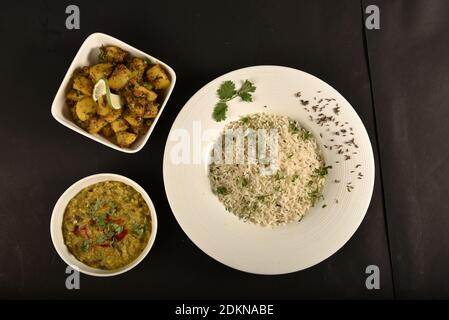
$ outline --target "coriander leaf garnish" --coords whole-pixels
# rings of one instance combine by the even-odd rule
[[[108,223],[107,228],[109,233],[111,233],[113,234],[109,237],[115,236],[113,235],[118,234],[121,233],[124,229],[124,227],[125,226],[114,223]]]
[[[217,186],[216,193],[222,195],[227,195],[228,193],[228,192],[227,188],[223,186],[219,186],[218,188]]]
[[[105,234],[105,236],[109,239],[111,239],[115,234],[115,232],[113,231],[107,231]]]
[[[223,82],[217,90],[217,94],[219,101],[215,106],[212,116],[217,123],[226,119],[226,115],[228,108],[227,102],[239,96],[241,100],[247,102],[252,102],[252,93],[255,92],[256,88],[252,82],[248,80],[246,80],[242,83],[241,87],[237,90],[234,82],[229,80]]]
[[[114,201],[108,201],[109,208],[110,206],[113,210],[114,209],[118,206],[117,205]]]
[[[105,62],[106,58],[106,54],[104,46],[100,47],[100,50],[98,54],[98,62],[101,63]]]
[[[248,80],[245,80],[242,85],[238,92],[239,96],[240,95],[244,93],[251,93],[255,92],[256,88],[253,84],[253,83]]]
[[[235,95],[236,94],[235,85],[233,81],[228,80],[223,82],[220,87],[217,91],[217,94],[220,100],[228,100],[232,99]]]
[[[117,226],[116,226],[114,231],[115,231],[116,234],[118,234],[122,232],[123,232],[124,228],[123,226],[119,225]]]
[[[103,234],[104,235],[100,235],[96,237],[96,243],[102,245],[100,244],[105,244],[103,243],[107,240],[107,236]]]
[[[319,189],[320,188],[317,188],[315,189],[309,193],[309,198],[311,202],[312,207],[314,207],[317,201],[323,198],[323,197]]]
[[[249,182],[249,180],[247,178],[243,177],[239,177],[238,179],[237,177],[237,182],[242,186],[240,187],[244,187],[248,186]]]
[[[256,198],[258,201],[263,203],[264,202],[268,200],[268,196],[269,197],[273,195],[273,193],[269,194],[264,194],[257,196],[256,197]]]
[[[92,203],[89,208],[89,211],[91,216],[95,215],[98,210],[100,207],[102,203],[101,200],[97,199],[96,202]]]
[[[243,100],[241,101],[252,102],[252,97],[250,93],[244,92],[242,93],[241,94],[240,92],[239,97]]]
[[[308,140],[314,135],[310,134],[312,133],[306,130],[303,130],[302,137],[303,140]]]
[[[215,121],[219,122],[226,119],[226,115],[228,108],[227,104],[224,102],[218,102],[215,106],[213,113],[213,117],[215,120]]]
[[[243,123],[246,124],[248,124],[249,120],[249,117],[245,116],[247,117],[243,117],[239,120]]]
[[[319,168],[314,170],[314,171],[317,176],[324,177],[328,174],[328,169],[330,169],[333,167],[331,166],[326,166]]]
[[[290,121],[289,124],[289,131],[294,134],[299,133],[299,129],[296,122],[294,121]]]
[[[106,214],[101,214],[101,215],[97,217],[96,222],[96,226],[99,227],[103,227],[103,229],[106,225]]]
[[[132,230],[133,234],[139,238],[142,236],[145,230],[145,226],[143,225],[138,224],[134,224]]]
[[[90,240],[87,240],[87,239],[83,241],[81,245],[81,250],[85,252],[89,250],[90,246]]]

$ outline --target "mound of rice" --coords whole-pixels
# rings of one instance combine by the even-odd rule
[[[307,212],[321,197],[321,193],[327,172],[322,153],[312,134],[300,126],[296,121],[284,116],[262,113],[257,113],[243,117],[237,121],[230,122],[225,128],[216,146],[224,146],[227,135],[231,132],[237,132],[240,128],[244,133],[244,144],[234,143],[234,153],[243,148],[245,163],[225,163],[225,148],[216,149],[212,153],[212,159],[222,158],[223,162],[218,161],[212,162],[209,166],[209,178],[212,190],[224,205],[226,209],[242,220],[264,226],[275,226],[300,221]],[[266,170],[272,167],[266,160],[257,155],[256,163],[249,161],[249,154],[248,142],[251,135],[260,129],[271,130],[275,129],[277,134],[277,154],[276,170]],[[267,153],[276,149],[269,147]],[[276,161],[270,160],[272,165]],[[235,137],[230,140],[236,141]],[[273,152],[271,156],[276,156]]]

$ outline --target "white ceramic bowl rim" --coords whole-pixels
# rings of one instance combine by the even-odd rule
[[[130,270],[136,266],[146,257],[153,245],[156,237],[158,224],[156,212],[152,200],[141,186],[134,181],[126,177],[117,174],[105,173],[101,173],[85,177],[71,185],[60,197],[56,203],[53,210],[50,223],[50,232],[52,241],[55,248],[62,260],[71,267],[78,270],[83,273],[88,275],[102,277],[113,276],[121,274]],[[104,270],[90,267],[76,259],[69,251],[64,242],[62,231],[62,221],[66,206],[71,199],[83,189],[93,184],[104,181],[117,181],[122,182],[132,187],[142,195],[149,207],[152,221],[152,231],[148,243],[140,255],[136,259],[126,266],[113,270]]]

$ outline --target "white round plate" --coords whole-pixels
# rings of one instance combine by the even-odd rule
[[[223,264],[242,271],[259,274],[282,274],[301,270],[312,266],[328,258],[343,246],[355,232],[365,216],[372,195],[375,171],[373,153],[369,138],[363,123],[347,100],[327,83],[307,73],[291,68],[276,66],[254,66],[230,72],[212,81],[202,88],[186,103],[173,124],[165,148],[163,170],[166,193],[172,210],[178,222],[187,235],[202,251]],[[324,199],[318,202],[301,221],[278,227],[263,227],[243,222],[226,210],[211,190],[207,174],[207,162],[212,146],[225,124],[244,115],[258,112],[264,112],[288,116],[300,122],[302,126],[311,131],[322,148],[327,165],[332,166],[323,191]],[[244,79],[252,81],[257,88],[253,96],[253,102],[243,102],[235,99],[230,102],[227,120],[217,123],[210,117],[217,99],[216,91],[224,80],[233,80],[238,88]],[[320,124],[319,115],[332,116],[334,120]],[[203,144],[198,148],[198,140]]]

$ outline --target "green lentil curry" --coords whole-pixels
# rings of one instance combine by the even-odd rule
[[[106,181],[94,184],[81,190],[75,197],[71,199],[65,211],[62,226],[64,241],[70,252],[80,261],[91,267],[110,270],[120,268],[134,261],[141,253],[147,245],[151,232],[151,218],[148,206],[140,193],[130,186],[118,181]]]

